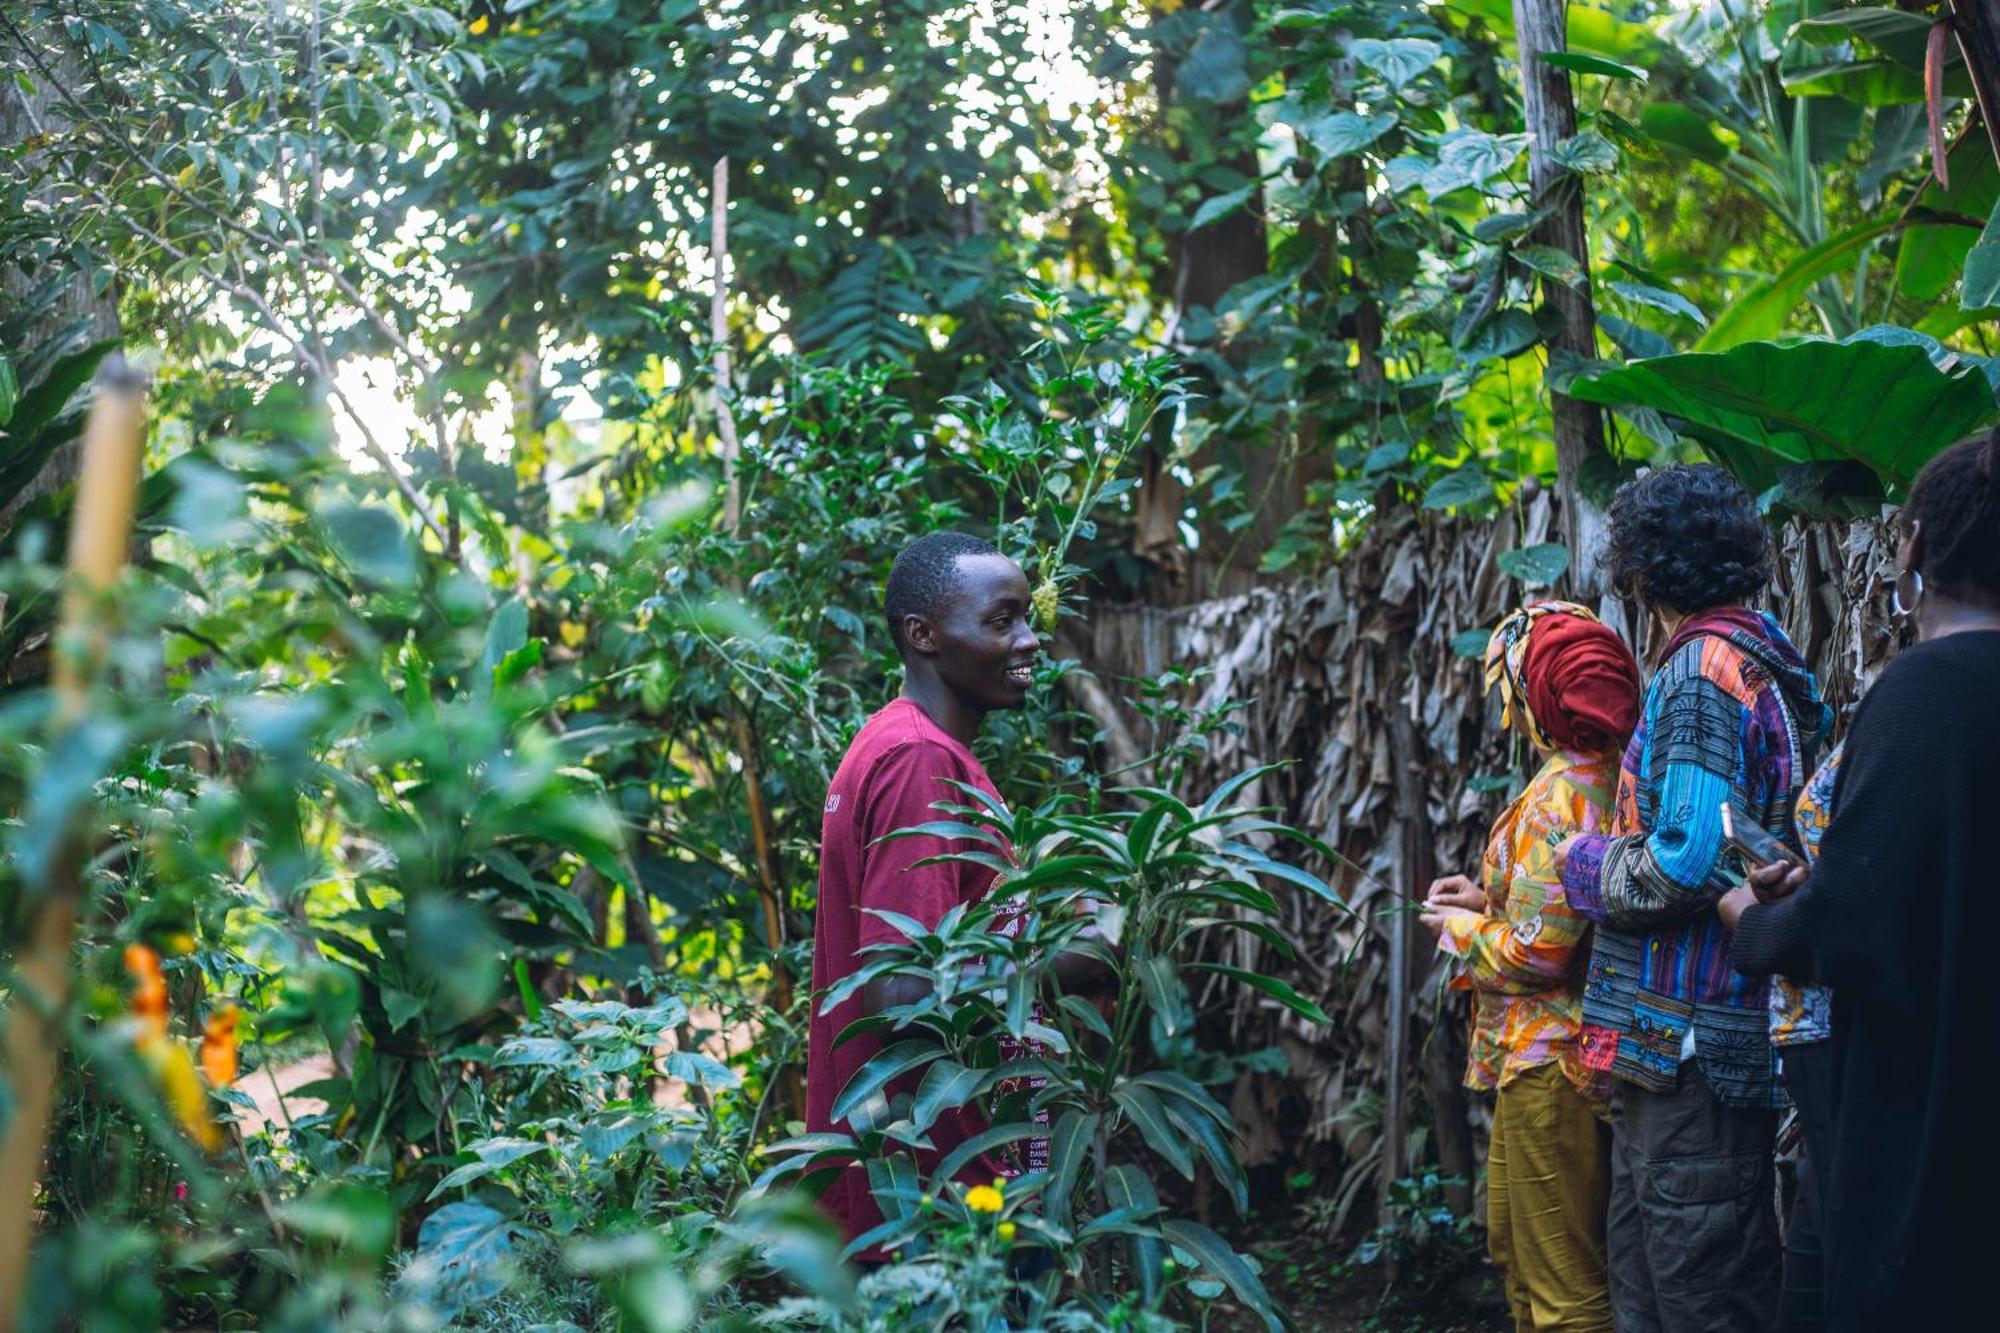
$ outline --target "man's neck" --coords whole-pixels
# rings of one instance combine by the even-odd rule
[[[940,681],[935,678],[907,672],[901,696],[915,703],[944,732],[970,748],[983,720],[984,712],[971,707]]]

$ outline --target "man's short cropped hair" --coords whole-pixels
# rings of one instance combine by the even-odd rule
[[[1001,554],[997,547],[984,539],[956,532],[945,531],[928,534],[907,544],[895,559],[887,583],[884,609],[898,652],[905,651],[902,629],[904,617],[914,614],[929,618],[937,616],[958,585],[957,565],[962,558]]]

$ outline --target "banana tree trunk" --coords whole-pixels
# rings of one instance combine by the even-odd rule
[[[1951,0],[1952,24],[1974,86],[1978,103],[1996,159],[2000,161],[2000,0]]]
[[[1576,134],[1577,124],[1569,73],[1541,57],[1566,50],[1566,0],[1512,0],[1526,123],[1530,136],[1530,180],[1536,207],[1548,210],[1535,239],[1570,255],[1585,275],[1575,287],[1544,277],[1544,296],[1562,320],[1551,349],[1590,359],[1595,357],[1595,318],[1589,283],[1590,260],[1580,183],[1552,156],[1558,145]],[[1603,515],[1579,490],[1585,464],[1606,451],[1601,408],[1560,393],[1551,393],[1562,512],[1572,557],[1571,585],[1581,599],[1602,594],[1595,556],[1602,543]]]

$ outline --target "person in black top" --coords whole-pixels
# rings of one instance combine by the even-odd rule
[[[1717,906],[1734,931],[1735,964],[1753,975],[1774,972],[1832,987],[1833,1125],[1830,1162],[1823,1167],[1827,1328],[1837,1330],[1958,1328],[1987,1299],[1994,1115],[2000,1104],[2000,1051],[1988,1026],[2000,997],[2000,956],[1985,928],[2000,878],[2000,599],[2000,433],[1951,446],[1925,467],[1911,490],[1896,595],[1898,609],[1915,619],[1920,641],[1889,664],[1857,710],[1818,859],[1812,868],[1765,867]]]

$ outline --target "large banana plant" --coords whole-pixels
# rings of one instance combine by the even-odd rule
[[[1065,1274],[1084,1298],[1110,1307],[1115,1293],[1137,1291],[1148,1304],[1228,1291],[1275,1329],[1281,1320],[1252,1263],[1197,1221],[1167,1215],[1153,1181],[1164,1172],[1192,1181],[1204,1171],[1244,1214],[1249,1200],[1230,1115],[1207,1088],[1155,1058],[1152,1041],[1187,1037],[1197,1023],[1189,978],[1216,976],[1316,1024],[1330,1021],[1318,1005],[1277,978],[1203,960],[1202,939],[1216,932],[1247,931],[1288,957],[1295,944],[1276,928],[1282,891],[1341,901],[1322,879],[1270,854],[1273,841],[1332,851],[1238,800],[1269,768],[1238,774],[1197,805],[1155,787],[1123,790],[1127,808],[1111,813],[1070,813],[1059,799],[1017,812],[968,787],[969,804],[940,804],[946,818],[890,836],[947,837],[963,848],[942,858],[991,867],[1001,878],[986,900],[952,909],[935,927],[889,915],[907,939],[881,949],[819,1000],[830,1009],[883,977],[911,977],[931,986],[920,1000],[860,1019],[841,1038],[874,1032],[884,1044],[839,1094],[832,1113],[856,1132],[802,1136],[778,1144],[759,1189],[788,1176],[823,1177],[852,1160],[864,1161],[886,1221],[851,1246],[921,1254],[933,1229],[972,1221],[959,1178],[983,1157],[1035,1137],[1049,1139],[1048,1165],[1006,1185],[1005,1209],[1023,1237],[1055,1256],[1042,1297],[1052,1299]],[[1068,951],[1092,956],[1110,975],[1112,1000],[1102,1005],[1057,988],[1055,960]],[[964,1107],[985,1127],[941,1154],[932,1150],[931,1130]]]

